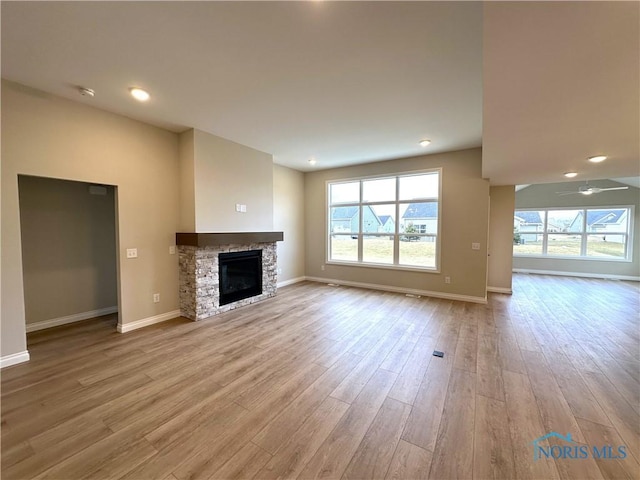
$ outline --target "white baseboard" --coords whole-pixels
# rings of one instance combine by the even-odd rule
[[[37,322],[26,324],[26,331],[27,333],[40,330],[77,322],[109,314],[115,313],[119,310],[117,306],[114,306],[106,308],[84,312]]]
[[[511,288],[495,287],[487,286],[487,292],[498,293],[507,294],[511,295],[513,293]]]
[[[277,288],[281,288],[286,286],[305,281],[307,277],[301,276],[303,277],[299,277],[280,282],[277,283]]]
[[[26,350],[21,352],[0,357],[0,368],[3,368],[29,361],[30,357],[29,352]]]
[[[125,333],[134,330],[176,318],[180,316],[180,310],[175,310],[147,318],[124,324],[118,323],[117,327],[117,331],[121,333]]]
[[[511,271],[515,273],[536,274],[543,275],[549,275],[564,276],[585,278],[602,279],[624,280],[633,281],[640,281],[640,276],[632,276],[607,274],[576,272],[570,272],[550,270],[523,269],[519,268],[515,268]]]
[[[324,283],[328,283],[362,288],[408,294],[431,297],[475,303],[486,304],[487,300],[486,297],[480,297],[463,295],[414,289],[367,283],[346,281],[334,279],[315,277],[304,277],[309,281]]]

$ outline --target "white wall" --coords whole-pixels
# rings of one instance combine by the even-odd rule
[[[633,230],[632,261],[617,261],[574,259],[536,258],[514,257],[513,268],[517,270],[535,270],[596,276],[632,277],[640,278],[640,189],[631,186],[626,190],[603,192],[592,196],[576,195],[559,196],[556,192],[569,191],[576,191],[583,182],[565,182],[549,184],[532,185],[517,192],[515,201],[516,209],[533,208],[574,207],[603,207],[629,205],[635,206],[634,226]],[[616,187],[625,185],[609,180],[600,180],[591,182],[594,186],[603,187]]]
[[[304,173],[278,165],[273,165],[273,190],[274,230],[284,232],[284,241],[277,243],[278,267],[283,272],[278,275],[278,283],[285,283],[305,276],[304,262],[305,258],[304,225]]]
[[[174,244],[178,223],[179,184],[178,147],[177,135],[127,118],[96,109],[9,82],[2,81],[2,159],[2,201],[1,205],[2,249],[1,355],[6,356],[26,350],[24,297],[18,195],[18,174],[30,175],[118,186],[118,243],[120,321],[124,324],[178,310],[178,282],[177,255],[169,255],[169,246]],[[125,248],[138,248],[138,259],[126,259]],[[153,303],[152,297],[156,292],[161,294],[161,303]]]

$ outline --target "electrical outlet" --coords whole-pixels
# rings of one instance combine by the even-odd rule
[[[235,206],[236,212],[241,212],[241,204],[236,204]]]
[[[247,211],[247,206],[244,204],[243,203],[240,207],[240,212],[242,213],[246,213]]]
[[[126,250],[126,254],[127,258],[137,258],[138,256],[137,252],[137,248],[130,248]]]
[[[155,293],[154,295],[153,293],[153,302],[155,303],[159,303],[160,301],[160,295],[159,293]]]
[[[173,255],[176,254],[176,246],[170,246],[169,249],[169,254]]]
[[[450,284],[451,282],[451,278],[449,276],[445,276],[444,279],[445,284]]]
[[[480,250],[480,243],[475,243],[474,241],[471,246],[472,250]]]

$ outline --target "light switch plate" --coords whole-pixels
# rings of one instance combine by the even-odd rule
[[[247,206],[243,204],[240,206],[240,210],[242,213],[246,213],[247,211]]]
[[[137,248],[130,248],[126,250],[127,259],[128,258],[137,258],[138,256],[137,252]]]
[[[172,256],[173,255],[176,253],[176,246],[170,246],[169,248],[169,252]]]

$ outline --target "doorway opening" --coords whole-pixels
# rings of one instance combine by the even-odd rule
[[[102,322],[108,322],[116,329],[118,306],[117,225],[117,187],[113,186],[23,175],[19,175],[18,179],[26,328],[27,333],[100,317]]]

